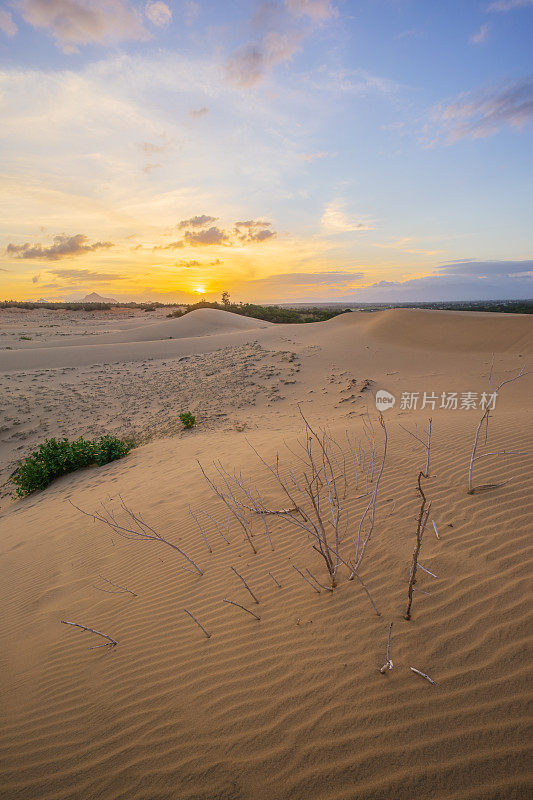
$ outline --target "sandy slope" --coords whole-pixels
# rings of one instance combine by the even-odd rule
[[[237,524],[231,524],[228,545],[207,520],[210,554],[188,510],[204,509],[225,525],[226,513],[200,476],[196,458],[211,469],[215,458],[252,476],[274,509],[287,502],[250,450],[244,435],[271,460],[279,449],[283,463],[299,471],[296,439],[301,430],[296,401],[317,425],[326,425],[341,442],[347,429],[364,440],[361,415],[373,406],[370,390],[421,392],[484,392],[492,351],[498,375],[514,375],[532,349],[530,318],[415,311],[345,316],[316,325],[259,327],[229,335],[243,337],[230,344],[226,333],[169,340],[167,355],[148,361],[153,343],[132,338],[129,361],[90,361],[117,353],[102,346],[87,355],[87,346],[42,349],[39,370],[13,360],[33,351],[15,352],[1,385],[13,388],[13,403],[26,403],[52,431],[57,408],[46,409],[45,396],[60,395],[69,412],[69,435],[80,433],[83,424],[100,425],[115,387],[116,415],[128,416],[142,433],[154,418],[144,405],[160,388],[168,421],[196,396],[199,429],[148,443],[118,463],[62,478],[42,493],[4,507],[0,521],[2,552],[2,768],[1,798],[171,800],[330,798],[497,800],[529,797],[527,690],[531,625],[531,458],[484,459],[478,482],[513,481],[487,493],[466,495],[466,465],[479,410],[433,410],[433,462],[427,488],[440,538],[427,531],[420,562],[438,577],[421,574],[411,622],[403,619],[418,502],[414,484],[423,451],[400,426],[422,429],[429,411],[387,411],[389,449],[374,531],[361,573],[382,615],[377,617],[360,585],[343,577],[334,593],[312,591],[291,565],[326,579],[321,561],[300,532],[275,516],[269,524],[273,550],[258,519],[255,524],[255,556]],[[205,571],[201,578],[183,570],[184,558],[161,543],[127,541],[78,513],[67,501],[92,511],[103,501],[117,509],[119,494],[165,537],[185,550]],[[530,375],[502,391],[490,429],[489,449],[530,450]],[[60,624],[61,619],[78,621],[114,636],[120,643],[115,649],[87,650],[98,639]],[[351,491],[345,501],[347,553],[366,500]],[[53,359],[76,349],[81,365],[64,373]],[[391,620],[393,671],[380,675]],[[243,573],[261,602],[256,606],[229,566]],[[108,594],[99,574],[137,594]],[[226,596],[259,613],[261,622],[222,601]],[[189,608],[213,635],[208,641],[182,609]],[[409,671],[411,665],[433,676],[436,687]],[[79,375],[87,389],[68,406]]]

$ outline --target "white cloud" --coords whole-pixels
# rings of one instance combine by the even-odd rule
[[[9,37],[13,37],[17,32],[18,28],[13,19],[10,13],[4,10],[0,10],[0,29],[5,35]]]
[[[348,214],[345,210],[345,202],[337,200],[329,203],[325,209],[321,219],[321,226],[325,233],[332,234],[372,230],[373,226],[368,222]]]
[[[172,10],[163,2],[159,0],[155,2],[150,2],[145,5],[145,13],[148,18],[155,26],[163,28],[167,26],[172,21]]]

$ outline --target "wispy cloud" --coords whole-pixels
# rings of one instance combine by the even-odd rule
[[[190,227],[196,228],[200,227],[204,227],[212,223],[216,222],[218,218],[211,216],[203,214],[204,215],[197,215],[185,220],[181,220],[177,225],[177,229],[184,229]]]
[[[476,33],[470,36],[469,41],[472,44],[480,44],[486,41],[489,31],[489,27],[488,23],[484,23]]]
[[[346,205],[344,201],[336,200],[329,203],[325,209],[321,219],[321,225],[324,232],[331,234],[354,232],[355,231],[365,231],[372,230],[374,226],[367,221],[358,218],[346,212]]]
[[[209,108],[205,107],[197,108],[199,109],[194,109],[189,112],[191,117],[194,119],[198,119],[208,114],[209,112]]]
[[[430,146],[442,141],[448,145],[465,138],[476,139],[487,137],[507,126],[514,128],[523,128],[533,117],[533,78],[527,77],[520,81],[478,92],[463,94],[451,102],[439,105],[431,111],[429,125],[424,129]]]
[[[228,77],[231,83],[241,88],[251,88],[258,84],[275,66],[288,62],[303,46],[304,41],[313,31],[318,26],[337,15],[336,9],[329,0],[286,0],[278,6],[271,2],[266,2],[261,5],[251,21],[255,33],[259,35],[254,40],[239,47],[229,56],[226,66]]]
[[[150,22],[156,26],[162,28],[166,27],[172,21],[172,10],[163,2],[157,0],[154,2],[148,2],[145,7],[145,13]]]
[[[33,259],[58,260],[63,258],[81,255],[101,249],[108,249],[115,245],[111,242],[100,242],[88,243],[88,237],[82,234],[78,234],[71,236],[64,234],[58,234],[53,239],[53,244],[49,246],[45,246],[38,244],[25,243],[20,245],[11,243],[7,245],[6,251],[8,255],[21,259]]]
[[[500,12],[504,12],[533,5],[533,0],[495,0],[493,3],[492,1],[488,7],[488,11]]]
[[[108,282],[118,280],[123,280],[124,276],[112,273],[102,273],[91,271],[87,269],[58,269],[54,270],[48,270],[49,274],[53,275],[57,278],[62,280],[67,283],[82,283],[86,281],[107,283]]]
[[[14,21],[12,17],[11,13],[5,10],[0,10],[0,29],[5,35],[9,37],[13,37],[18,31],[18,27]]]
[[[25,21],[34,27],[48,30],[65,53],[78,52],[78,46],[90,44],[107,44],[118,41],[147,39],[148,35],[142,23],[141,15],[128,0],[73,0],[16,0],[16,6]],[[165,5],[157,3],[153,5]]]

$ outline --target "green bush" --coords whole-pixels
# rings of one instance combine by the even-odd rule
[[[17,485],[16,493],[20,496],[24,496],[36,490],[42,490],[57,477],[94,464],[99,466],[124,457],[134,446],[133,442],[106,435],[94,440],[86,440],[82,437],[72,441],[65,439],[48,439],[20,464],[10,478]]]
[[[188,412],[184,412],[179,415],[179,418],[185,428],[189,429],[195,426],[196,422],[195,416]]]

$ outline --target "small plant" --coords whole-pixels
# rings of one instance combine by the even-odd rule
[[[196,423],[196,419],[194,415],[189,412],[183,412],[178,416],[185,429],[190,429],[194,427]]]
[[[106,435],[94,440],[85,440],[82,436],[72,442],[67,439],[48,439],[23,461],[10,477],[17,487],[16,492],[19,496],[24,496],[36,490],[41,490],[45,488],[56,478],[60,476],[94,464],[99,466],[124,457],[134,446],[133,442]]]

